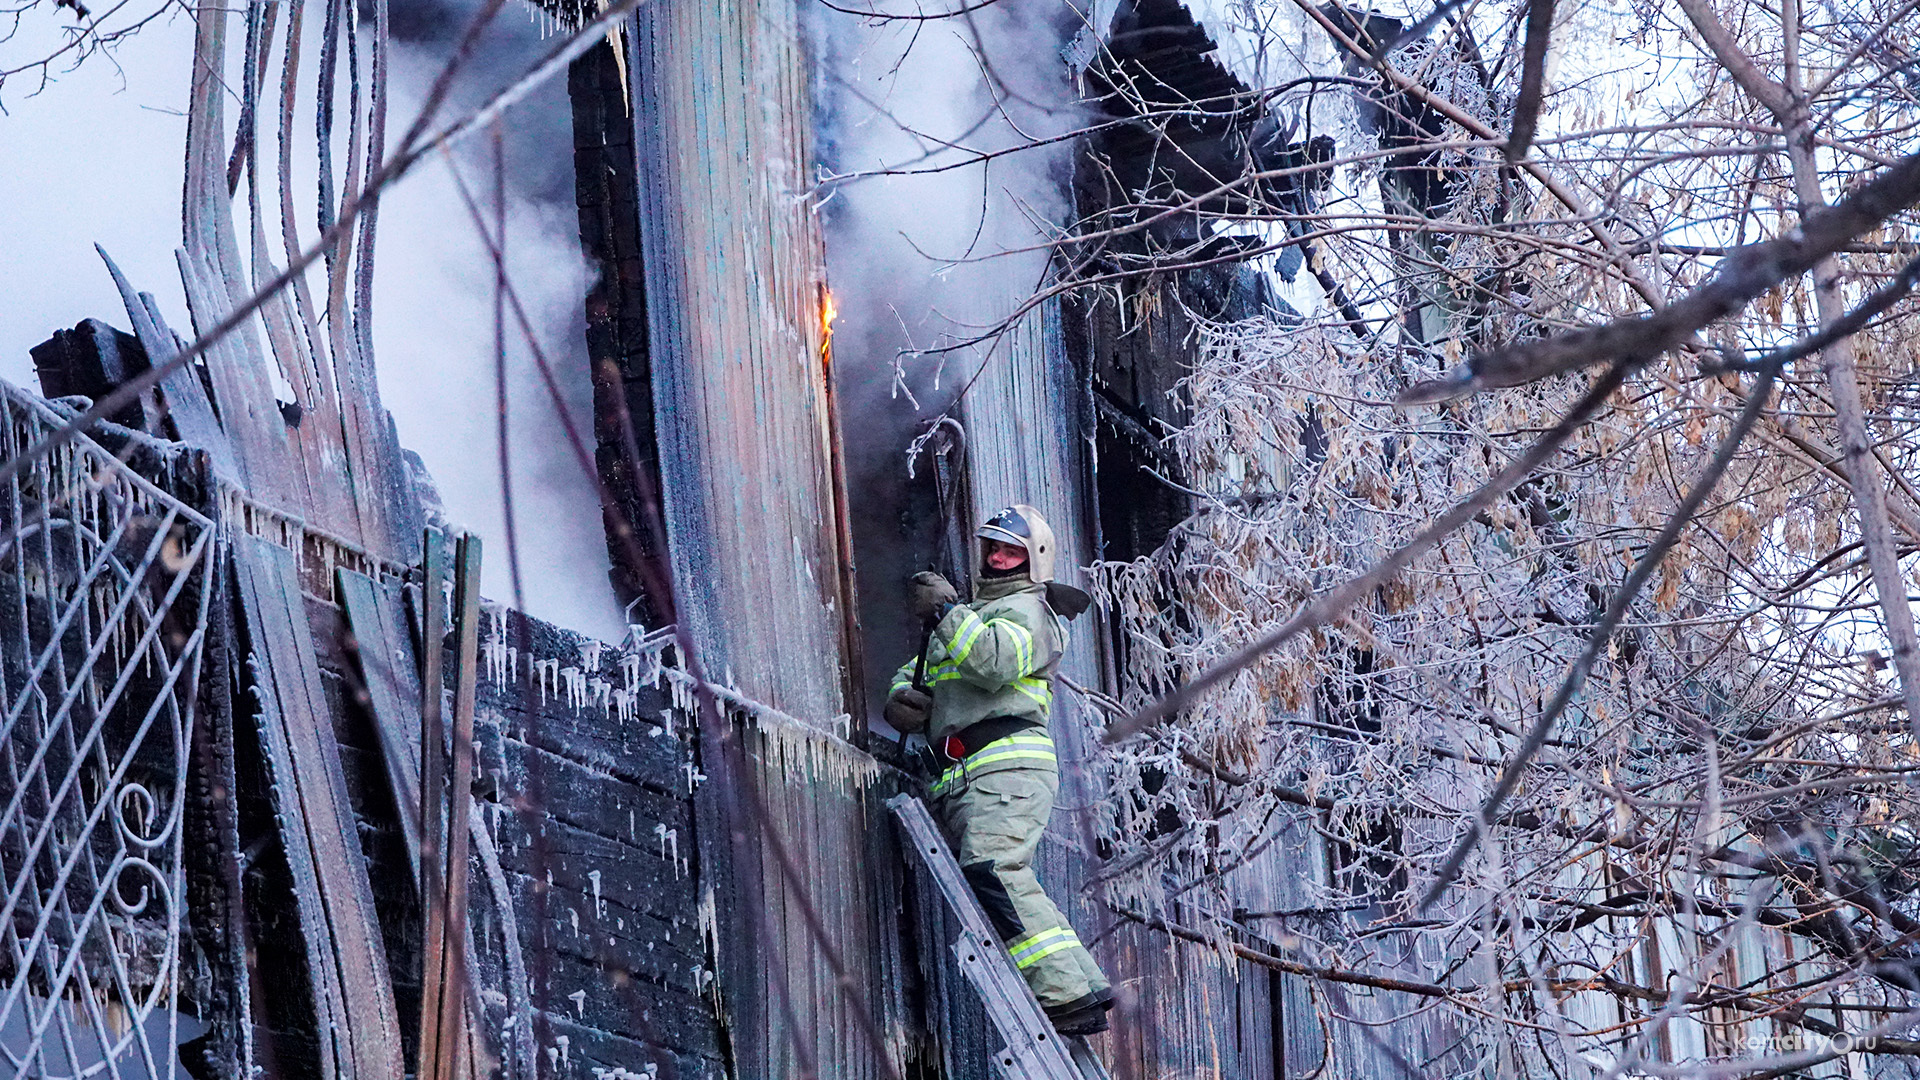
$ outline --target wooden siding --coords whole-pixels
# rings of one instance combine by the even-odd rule
[[[849,649],[842,606],[848,596],[838,536],[820,322],[824,285],[820,238],[807,188],[811,162],[809,70],[799,36],[797,0],[659,0],[638,10],[632,47],[633,96],[654,398],[676,606],[711,678],[792,715],[824,720],[848,712]]]

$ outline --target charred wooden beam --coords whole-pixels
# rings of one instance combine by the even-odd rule
[[[29,349],[43,393],[49,398],[79,396],[100,400],[125,381],[149,369],[148,354],[136,336],[121,331],[97,319],[88,318],[71,328],[55,332],[51,338]],[[134,401],[109,416],[113,422],[134,430],[153,431],[159,417],[150,414],[144,401]]]
[[[1267,94],[1249,87],[1214,58],[1217,46],[1181,0],[1130,0],[1117,11],[1103,47],[1085,72],[1090,90],[1107,116],[1129,122],[1106,129],[1093,139],[1092,151],[1109,166],[1119,191],[1136,199],[1141,192],[1154,202],[1207,194],[1232,185],[1235,189],[1207,201],[1200,209],[1210,213],[1244,214],[1323,184],[1326,172],[1317,167],[1333,158],[1334,140],[1325,136],[1298,142],[1267,109]],[[1253,174],[1298,170],[1280,177],[1253,179]]]

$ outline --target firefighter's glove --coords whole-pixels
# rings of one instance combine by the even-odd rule
[[[957,601],[957,593],[953,585],[937,572],[923,571],[911,577],[907,591],[907,605],[909,613],[914,619],[923,623],[931,622],[942,615],[946,606]]]
[[[932,704],[931,696],[917,688],[910,686],[903,686],[893,691],[890,695],[884,710],[886,721],[903,733],[915,733],[924,731],[929,720]]]

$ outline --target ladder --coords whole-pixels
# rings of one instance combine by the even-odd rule
[[[961,928],[952,947],[961,970],[978,995],[1004,1047],[991,1057],[997,1073],[1006,1080],[1112,1080],[1085,1039],[1058,1035],[990,925],[950,849],[922,800],[909,794],[899,794],[886,802],[903,826],[910,848],[928,877],[934,882]]]

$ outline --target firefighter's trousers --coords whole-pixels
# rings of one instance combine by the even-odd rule
[[[1044,893],[1031,864],[1040,839],[1049,820],[1058,788],[1057,765],[1047,760],[1041,766],[1004,769],[973,776],[948,774],[934,796],[934,812],[956,848],[957,861],[1041,1006],[1057,1011],[1089,1003],[1110,984],[1054,903]]]

